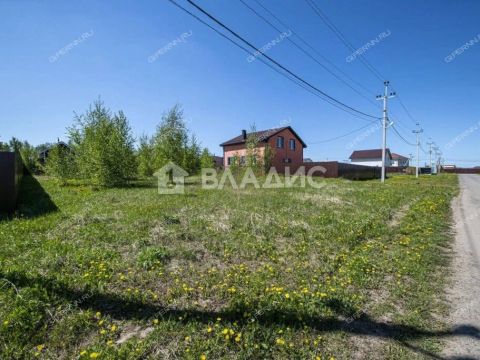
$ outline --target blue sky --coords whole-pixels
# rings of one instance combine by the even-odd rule
[[[135,135],[152,134],[164,111],[179,102],[183,105],[189,128],[207,148],[221,155],[219,144],[255,123],[258,130],[275,127],[288,122],[309,145],[304,156],[318,160],[346,160],[353,149],[381,147],[381,131],[367,128],[350,136],[326,143],[318,142],[344,134],[369,123],[335,108],[292,83],[257,60],[248,62],[248,55],[166,1],[86,1],[0,0],[0,41],[2,45],[0,60],[0,142],[15,137],[37,144],[66,138],[66,127],[72,124],[74,111],[82,114],[99,95],[111,110],[123,110],[129,119]],[[480,2],[473,0],[330,1],[314,0],[357,49],[384,32],[391,34],[366,51],[364,55],[391,83],[410,112],[425,130],[423,147],[430,136],[439,145],[447,162],[463,166],[480,165],[480,72],[478,68],[480,61]],[[346,58],[351,53],[313,12],[304,0],[259,0],[289,26],[285,31],[292,30],[307,40],[313,47],[356,81],[376,94],[382,92],[382,83],[368,71],[359,59],[347,63]],[[381,111],[340,82],[293,46],[286,38],[265,52],[327,93],[362,111],[381,116]],[[272,29],[237,0],[195,0],[203,7],[260,48],[280,36]],[[409,142],[415,141],[411,132],[414,124],[394,97],[389,103],[397,128]],[[390,131],[388,145],[395,152],[407,155],[416,151]],[[91,35],[73,45],[53,62],[51,57],[86,33]],[[470,41],[471,45],[448,62],[444,58]],[[183,43],[171,44],[185,33]],[[261,11],[253,0],[244,1]],[[193,9],[185,0],[177,0],[186,7]],[[147,59],[159,53],[153,62]]]

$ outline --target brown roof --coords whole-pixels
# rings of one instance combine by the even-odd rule
[[[391,156],[393,160],[408,160],[409,158],[396,153],[391,153]]]
[[[369,150],[359,150],[355,151],[351,154],[350,159],[355,160],[369,159],[373,159],[377,158],[382,159],[382,149],[371,149]],[[391,154],[389,149],[387,147],[386,151],[389,158],[392,159],[392,154]]]
[[[297,138],[300,141],[304,148],[308,147],[304,142],[293,129],[289,126],[283,127],[259,131],[252,133],[248,133],[246,137],[253,135],[257,137],[260,142],[267,142],[269,138],[273,136],[286,129],[289,129]],[[222,146],[242,144],[246,143],[246,139],[244,139],[242,134],[233,138],[220,144]]]

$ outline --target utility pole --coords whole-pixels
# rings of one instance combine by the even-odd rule
[[[411,131],[416,134],[417,144],[417,159],[416,174],[416,178],[420,177],[419,176],[419,153],[420,143],[419,136],[423,131],[424,130],[419,128],[419,123],[417,123],[417,130],[415,130]]]
[[[435,146],[434,148],[436,159],[435,165],[436,171],[436,173],[439,173],[440,166],[440,160],[441,152],[438,150],[440,150],[438,146]]]
[[[432,145],[435,143],[430,141],[431,142],[427,142],[427,145],[429,145],[429,164],[431,171],[430,170],[430,174],[431,176],[433,172],[432,157]]]
[[[387,100],[392,97],[396,96],[395,92],[389,93],[388,92],[389,81],[384,81],[384,94],[376,97],[377,100],[383,100],[383,106],[382,129],[383,127],[382,136],[382,161],[381,178],[381,182],[384,183],[386,174],[386,154],[387,132],[387,127],[389,124],[387,109]]]

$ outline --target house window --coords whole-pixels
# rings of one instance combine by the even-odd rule
[[[236,161],[235,157],[228,157],[227,160],[228,165],[233,165]]]
[[[241,156],[240,159],[240,164],[243,165],[245,164],[245,156]]]
[[[284,146],[284,137],[280,136],[278,136],[277,139],[277,148],[283,148]]]
[[[296,144],[294,139],[291,139],[289,140],[290,150],[293,150],[293,152],[296,148]]]

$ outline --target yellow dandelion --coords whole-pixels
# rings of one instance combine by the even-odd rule
[[[202,354],[200,357],[200,360],[206,360],[207,359],[206,355]]]
[[[91,360],[92,359],[95,359],[100,356],[100,353],[94,352],[93,351],[90,355]]]

